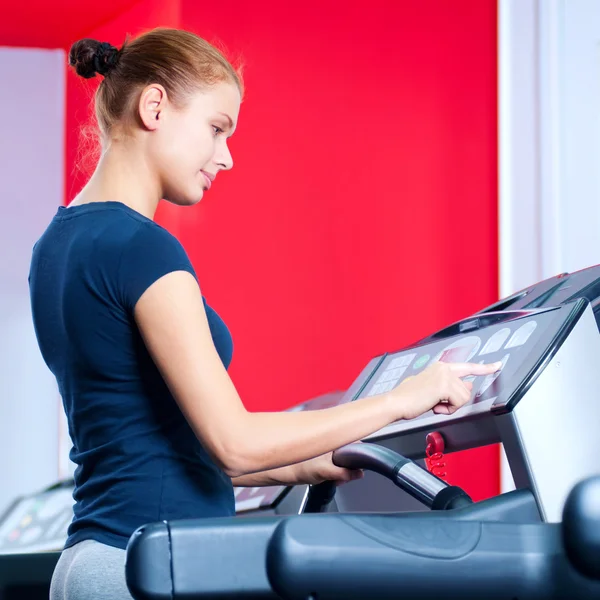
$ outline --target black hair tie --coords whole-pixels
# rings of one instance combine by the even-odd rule
[[[99,45],[94,55],[94,67],[96,72],[101,75],[106,76],[117,64],[119,56],[119,50],[106,41],[99,44]]]

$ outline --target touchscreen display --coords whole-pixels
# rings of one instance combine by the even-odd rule
[[[519,382],[512,377],[524,361],[528,359],[539,338],[548,327],[557,326],[553,321],[563,322],[557,318],[557,311],[551,310],[523,318],[494,325],[432,343],[388,355],[359,395],[357,399],[376,395],[390,391],[408,377],[416,375],[435,362],[460,362],[487,363],[502,362],[502,367],[496,373],[486,376],[466,377],[462,380],[473,382],[473,387],[470,404],[496,399],[500,391],[508,385],[514,388]]]

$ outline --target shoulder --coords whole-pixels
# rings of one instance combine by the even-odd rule
[[[130,243],[139,244],[146,244],[150,245],[157,244],[163,246],[169,246],[185,252],[184,248],[180,241],[169,231],[155,222],[148,220],[138,221],[131,233]]]
[[[142,215],[137,213],[131,209],[126,210],[115,210],[106,221],[107,226],[121,242],[152,241],[179,246],[181,245],[178,239],[166,229],[160,225]]]
[[[122,241],[119,261],[119,265],[125,268],[129,265],[134,268],[143,263],[148,269],[152,265],[160,270],[167,266],[173,267],[185,265],[191,268],[191,262],[185,249],[179,240],[165,228],[151,221],[140,221],[127,239]]]
[[[136,215],[131,212],[119,211],[105,222],[105,226],[94,232],[96,251],[103,255],[107,255],[118,266],[142,260],[152,262],[157,259],[164,260],[176,260],[180,262],[189,262],[189,258],[181,242],[165,228],[145,217]]]
[[[125,305],[133,308],[145,290],[162,277],[172,272],[179,271],[186,271],[198,280],[192,264],[183,246],[176,237],[162,227],[152,222],[140,222],[135,231],[127,241],[123,244],[116,263],[117,279]]]

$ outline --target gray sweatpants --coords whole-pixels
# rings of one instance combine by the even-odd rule
[[[56,566],[51,582],[50,595],[50,600],[133,600],[126,585],[125,574],[125,563],[126,551],[91,540],[84,540],[63,551]]]

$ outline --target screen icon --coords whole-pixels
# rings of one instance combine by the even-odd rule
[[[471,336],[459,339],[445,348],[434,357],[432,363],[439,362],[451,362],[455,363],[460,362],[469,362],[477,353],[481,346],[481,339],[476,336]]]
[[[425,366],[431,358],[429,354],[425,354],[417,359],[414,363],[413,365],[413,369],[417,370]]]
[[[500,350],[504,344],[511,334],[511,330],[508,328],[503,328],[490,337],[483,347],[480,353],[480,357],[482,355],[494,353]]]
[[[500,375],[505,367],[506,363],[507,363],[510,356],[511,355],[507,354],[502,358],[502,365],[499,370],[492,374],[486,376],[483,381],[479,390],[476,395],[476,397],[482,396],[489,388]]]
[[[504,349],[507,349],[519,346],[525,345],[537,327],[537,321],[530,321],[525,324],[516,331],[515,332],[506,345]]]

